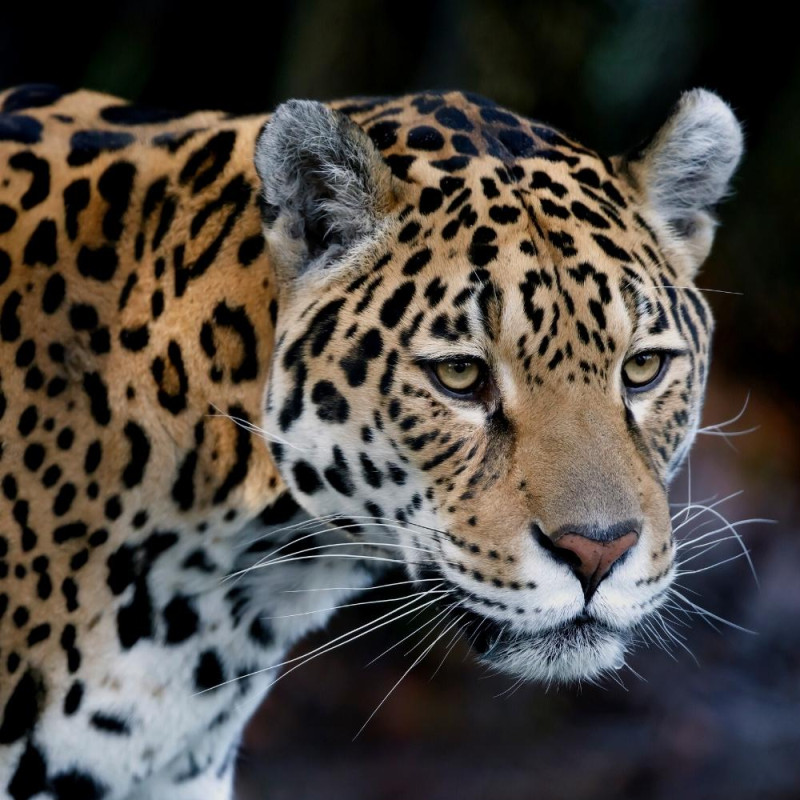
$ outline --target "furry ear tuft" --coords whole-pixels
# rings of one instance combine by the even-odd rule
[[[739,163],[743,150],[743,136],[741,126],[728,105],[715,94],[706,90],[697,89],[683,94],[668,120],[642,150],[627,159],[627,166],[637,182],[645,191],[647,199],[654,212],[667,224],[674,235],[686,245],[692,273],[696,272],[710,251],[716,224],[713,214],[714,207],[728,194],[731,179]]]
[[[255,165],[263,186],[262,194],[266,235],[275,264],[287,279],[295,278],[314,268],[323,268],[344,252],[376,231],[380,221],[392,205],[391,171],[368,136],[346,116],[317,102],[292,100],[279,106],[260,133],[255,150]]]

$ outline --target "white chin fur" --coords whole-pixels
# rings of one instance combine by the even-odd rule
[[[570,683],[594,679],[609,671],[621,669],[625,662],[626,644],[622,634],[608,630],[583,628],[566,631],[553,631],[508,641],[499,642],[481,657],[481,661],[496,670],[522,679],[547,683]]]

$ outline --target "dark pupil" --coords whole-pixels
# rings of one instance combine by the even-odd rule
[[[637,366],[641,367],[645,365],[653,357],[648,354],[641,354],[635,357]]]
[[[451,367],[458,373],[463,373],[470,365],[466,362],[455,362]]]

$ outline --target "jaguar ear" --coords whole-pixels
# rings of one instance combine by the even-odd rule
[[[708,255],[713,241],[716,224],[714,208],[729,192],[731,179],[743,153],[743,136],[741,126],[728,105],[714,93],[699,88],[683,94],[668,120],[640,152],[627,158],[627,165],[637,184],[643,188],[651,208],[667,225],[673,236],[684,244],[688,258],[687,269],[693,276]]]
[[[262,209],[267,241],[281,278],[291,281],[309,272],[327,268],[347,250],[374,234],[393,201],[391,171],[368,136],[346,116],[317,102],[293,100],[279,106],[259,135],[255,151],[255,165],[262,183]]]

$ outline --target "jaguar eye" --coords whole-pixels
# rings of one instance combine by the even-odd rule
[[[483,370],[479,361],[466,359],[438,362],[433,365],[433,371],[436,377],[443,387],[453,393],[461,395],[470,394],[478,389],[483,379]]]
[[[622,369],[624,385],[629,389],[641,391],[651,387],[660,376],[667,358],[665,354],[656,352],[642,352],[628,359],[624,364]]]

